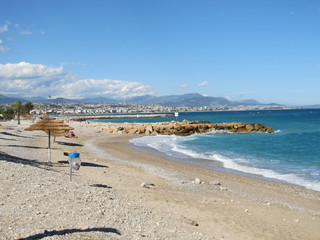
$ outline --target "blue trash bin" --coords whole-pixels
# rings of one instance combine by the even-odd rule
[[[72,169],[76,170],[80,170],[79,169],[81,165],[80,153],[76,152],[69,152],[68,155],[69,159],[68,160],[70,167],[70,181],[72,181]]]
[[[80,154],[81,153],[75,152],[69,152],[68,155],[68,157],[73,158],[79,158]]]

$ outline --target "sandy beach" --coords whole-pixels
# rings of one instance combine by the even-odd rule
[[[0,239],[188,239],[192,240],[199,239],[289,239],[320,239],[320,192],[306,189],[301,187],[210,170],[184,163],[171,161],[159,156],[137,151],[130,147],[129,140],[138,135],[109,135],[101,131],[101,125],[87,124],[76,122],[69,122],[78,138],[57,137],[54,143],[52,139],[52,163],[48,164],[48,135],[41,131],[24,131],[23,129],[31,125],[30,121],[22,121],[21,126],[14,122],[0,122],[0,178],[1,186],[0,209]],[[82,160],[82,165],[79,171],[73,171],[73,181],[69,182],[69,165],[63,152],[68,150],[79,152]]]

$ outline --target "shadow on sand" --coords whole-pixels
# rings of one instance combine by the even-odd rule
[[[19,145],[7,145],[5,146],[12,147],[26,148],[37,149],[48,149],[45,147],[39,147],[33,146]]]
[[[47,162],[39,162],[35,160],[33,160],[21,158],[14,156],[8,154],[0,151],[0,160],[14,163],[28,165],[33,167],[37,167],[39,168],[53,171],[53,170],[49,168],[52,164]]]
[[[4,138],[0,137],[1,140],[14,141],[16,141],[16,139],[14,139]]]
[[[23,136],[10,133],[6,132],[0,132],[1,134],[9,136],[17,137],[26,138],[31,138],[29,137]]]
[[[104,188],[110,189],[113,187],[103,184],[93,184],[89,186],[95,187]]]
[[[18,240],[36,240],[51,236],[62,235],[76,233],[98,232],[113,233],[118,234],[116,235],[121,235],[121,234],[117,229],[113,228],[89,228],[85,229],[70,229],[58,230],[47,231],[47,230],[42,233],[36,234],[25,238],[21,238]]]
[[[72,146],[84,147],[82,146],[84,145],[74,143],[60,142],[61,141],[57,142],[59,145]]]
[[[96,163],[81,162],[81,166],[94,167],[108,168],[109,167],[105,165],[95,164]],[[69,164],[68,161],[58,161],[58,163],[63,164]]]

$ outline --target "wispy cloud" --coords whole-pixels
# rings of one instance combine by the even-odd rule
[[[9,23],[7,22],[2,26],[0,26],[0,38],[1,36],[2,35],[9,30]],[[0,52],[4,52],[9,50],[10,49],[6,46],[4,44],[2,39],[0,39]]]
[[[205,86],[209,84],[207,81],[205,81],[203,82],[198,84],[198,86],[203,87],[201,86]]]
[[[4,52],[9,50],[9,48],[3,44],[3,42],[0,38],[0,52]]]
[[[17,37],[22,37],[30,35],[34,33],[31,29],[33,28],[33,24],[31,24],[28,26],[24,27],[17,23],[12,23],[8,21],[7,21],[4,23],[5,24],[0,26],[0,52],[4,52],[9,50],[12,48],[9,48],[5,42],[12,41]],[[40,34],[42,34],[41,31]]]
[[[4,24],[6,25],[0,26],[0,35],[9,30],[9,23]]]
[[[28,30],[24,30],[19,33],[19,34],[23,36],[30,35],[32,34],[32,31]]]
[[[179,88],[188,88],[189,86],[189,84],[183,84],[179,85]]]
[[[5,46],[0,45],[0,52],[4,52],[9,50],[9,48]]]
[[[73,98],[100,96],[120,98],[125,98],[149,94],[153,94],[151,87],[137,82],[133,82],[109,79],[81,79],[72,73],[64,71],[62,66],[58,67],[52,67],[40,64],[33,64],[25,62],[19,62],[21,63],[9,64],[0,64],[0,88],[2,94],[9,93],[13,95],[30,97],[35,96],[47,96]]]
[[[86,64],[79,62],[62,62],[61,65],[63,66],[67,65],[82,66],[86,66]]]

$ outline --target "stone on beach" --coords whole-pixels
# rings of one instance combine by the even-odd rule
[[[143,182],[143,184],[142,182],[140,186],[143,188],[151,188],[155,186],[155,184],[151,182]]]
[[[198,178],[196,178],[193,182],[193,183],[198,184],[204,184],[204,182],[203,182]]]
[[[185,223],[189,224],[193,226],[199,226],[198,222],[194,220],[184,217],[183,218]]]
[[[221,185],[219,181],[215,180],[214,181],[210,181],[211,186],[212,185],[217,185],[215,186]]]

